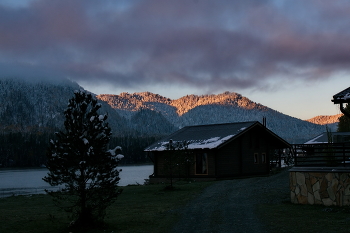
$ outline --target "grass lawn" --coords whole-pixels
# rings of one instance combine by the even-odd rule
[[[83,229],[79,231],[68,229],[69,221],[66,213],[55,206],[50,196],[46,195],[19,196],[4,198],[0,198],[0,232],[12,233],[29,232],[39,233],[44,232],[60,233],[65,232],[164,232],[168,232],[171,227],[178,218],[176,212],[171,210],[176,209],[200,193],[202,189],[212,183],[206,182],[188,183],[184,182],[175,185],[176,189],[173,191],[164,191],[165,185],[127,186],[114,204],[107,209],[107,214],[105,221],[107,225],[105,229],[95,230],[91,230]]]
[[[266,204],[258,206],[259,213],[262,220],[269,228],[269,232],[274,233],[299,233],[303,232],[312,233],[328,233],[333,232],[342,233],[346,233],[350,232],[350,207],[328,207],[320,205],[299,205],[288,202],[277,204]]]
[[[172,211],[182,206],[197,195],[212,182],[184,183],[175,184],[176,189],[173,191],[164,191],[165,185],[129,186],[125,187],[123,192],[115,203],[107,209],[107,215],[105,221],[107,225],[105,229],[95,230],[84,229],[78,230],[68,229],[69,221],[65,212],[57,208],[53,203],[50,196],[44,195],[20,196],[5,198],[0,198],[0,232],[9,233],[15,232],[18,233],[30,232],[41,233],[86,232],[90,233],[97,232],[136,232],[169,232],[179,217],[176,211]],[[269,227],[269,232],[274,233],[281,233],[285,232],[292,233],[308,232],[309,233],[335,232],[340,233],[350,232],[350,207],[328,207],[316,205],[297,205],[286,202],[275,204],[265,204],[257,206],[258,213],[263,223]]]

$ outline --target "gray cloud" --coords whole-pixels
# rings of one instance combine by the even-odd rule
[[[210,89],[231,88],[273,88],[272,83],[282,84],[284,80],[292,78],[307,82],[326,79],[336,72],[349,72],[350,62],[350,30],[350,5],[347,1],[337,2],[321,0],[300,1],[243,1],[179,0],[175,1],[155,0],[114,1],[60,0],[39,0],[30,2],[26,7],[14,7],[0,6],[0,76],[46,76],[96,82],[106,82],[112,85],[129,87],[134,85],[159,84],[182,84]]]

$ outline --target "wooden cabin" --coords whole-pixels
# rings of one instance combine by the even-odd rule
[[[164,178],[169,176],[169,169],[172,176],[180,178],[210,178],[214,179],[240,176],[261,175],[265,175],[269,173],[270,169],[270,161],[276,149],[290,148],[290,144],[281,138],[257,121],[247,122],[220,124],[189,126],[183,128],[151,145],[145,149],[154,164],[154,174],[149,178]]]

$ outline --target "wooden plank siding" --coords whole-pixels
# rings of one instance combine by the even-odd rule
[[[173,176],[181,178],[227,178],[240,176],[263,175],[268,174],[270,170],[270,158],[272,158],[275,149],[290,148],[290,144],[279,137],[259,122],[244,122],[240,123],[233,123],[212,125],[194,126],[186,127],[151,145],[147,150],[151,155],[149,155],[154,163],[154,177],[164,178],[169,176],[165,169],[166,164],[164,158],[171,153],[177,153],[176,158],[183,158],[187,155],[177,151],[166,151],[164,145],[170,140],[177,142],[181,142],[186,141],[190,143],[186,153],[191,153],[192,157],[192,165],[184,169],[184,165],[182,165],[182,171],[174,171]],[[205,162],[207,165],[206,174],[204,167]],[[198,163],[196,163],[195,159],[198,159]]]
[[[186,168],[182,168],[181,171],[180,171],[176,169],[173,170],[174,174],[174,176],[182,178],[199,176],[200,177],[215,177],[216,173],[215,157],[215,153],[212,152],[208,150],[198,150],[200,151],[195,151],[192,156],[193,162],[191,165]],[[155,176],[163,177],[165,176],[169,176],[168,172],[166,169],[167,164],[166,166],[165,156],[169,156],[169,151],[168,153],[154,152],[154,157],[155,161],[154,166],[154,172]],[[195,169],[195,154],[197,153],[207,153],[207,174],[196,174]]]
[[[194,150],[193,161],[195,162],[195,153],[207,153],[208,173],[206,174],[195,174],[195,163],[189,169],[190,177],[198,176],[202,177],[206,176],[211,177],[231,177],[243,175],[260,174],[268,174],[269,170],[270,149],[269,146],[270,136],[261,128],[255,128],[221,148],[212,150]],[[166,176],[164,156],[167,154],[163,152],[154,152],[155,156],[155,176]],[[177,176],[186,177],[188,173],[179,172],[175,171]],[[257,154],[257,162],[254,161],[254,154]],[[265,154],[264,162],[263,159],[263,154]]]
[[[267,174],[269,171],[269,163],[266,161],[269,161],[267,135],[261,128],[255,128],[241,137],[241,147],[243,148],[241,154],[242,160],[241,173],[242,175],[259,174]],[[265,162],[261,160],[264,153],[266,157]],[[255,161],[254,155],[257,154],[257,161]]]
[[[218,150],[217,151],[217,156],[216,160],[217,164],[216,163],[217,169],[217,177],[227,177],[239,175],[241,171],[240,150],[240,146],[238,142],[236,141],[230,143],[224,147]]]

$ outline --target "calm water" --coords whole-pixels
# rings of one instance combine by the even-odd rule
[[[13,195],[21,195],[36,194],[45,193],[44,190],[47,189],[52,190],[53,188],[41,179],[47,174],[48,170],[44,168],[40,169],[0,169],[0,197],[5,197]],[[120,166],[119,168],[123,170],[120,173],[120,177],[119,186],[126,186],[132,184],[144,184],[145,179],[149,179],[147,177],[153,173],[153,165],[147,165],[143,166]]]

